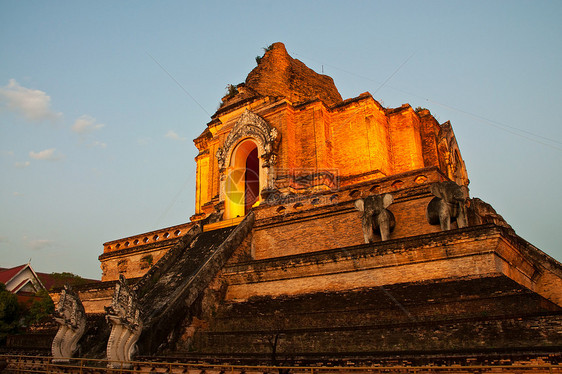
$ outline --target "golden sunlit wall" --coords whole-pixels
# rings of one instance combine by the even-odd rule
[[[197,160],[197,214],[209,214],[219,202],[221,194],[221,183],[216,154],[244,110],[248,109],[262,118],[277,130],[279,134],[276,144],[277,154],[275,173],[281,174],[291,170],[304,170],[310,172],[325,169],[336,170],[343,184],[348,185],[432,166],[443,167],[449,163],[444,161],[446,153],[439,149],[438,138],[440,126],[428,112],[418,114],[408,105],[393,109],[385,109],[367,93],[330,108],[318,100],[296,106],[284,99],[273,102],[266,100],[241,107],[210,123],[209,128],[195,142],[201,152]],[[239,211],[232,207],[218,206],[219,210],[227,209],[227,218],[243,214],[243,208]],[[236,184],[223,185],[231,191],[241,188]],[[260,189],[265,186],[260,175]]]
[[[209,188],[209,157],[203,157],[198,159],[197,160],[196,190],[197,192],[196,200],[196,213],[201,213],[201,207],[204,203],[209,201],[209,196],[208,192]]]
[[[383,111],[373,100],[363,100],[351,104],[335,113],[332,128],[335,153],[335,164],[340,171],[340,176],[347,177],[367,173],[377,170],[386,175],[392,174],[389,143],[388,120]]]
[[[392,141],[392,153],[394,164],[394,173],[399,173],[422,168],[424,167],[424,163],[422,153],[419,117],[411,110],[404,110],[393,113],[389,116],[389,124],[390,134]]]

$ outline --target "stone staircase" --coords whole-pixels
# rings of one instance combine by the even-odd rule
[[[249,213],[239,225],[204,232],[200,224],[195,226],[173,247],[140,279],[128,288],[134,295],[140,310],[140,317],[142,321],[142,332],[137,343],[140,355],[152,355],[167,344],[170,336],[176,328],[189,314],[189,310],[203,291],[228,260],[234,251],[249,233],[254,223],[254,213]],[[98,336],[98,340],[103,344],[91,344],[88,338],[92,333],[89,328],[81,342],[82,348],[81,357],[104,357],[110,331],[105,331],[104,337]]]
[[[202,292],[228,260],[234,251],[251,230],[254,220],[254,216],[251,212],[239,225],[206,232],[202,232],[192,236],[191,240],[179,243],[177,248],[172,248],[162,264],[156,264],[154,271],[147,273],[135,286],[142,314],[143,330],[138,343],[140,354],[153,354],[166,345],[169,336],[181,321],[185,319],[192,305]]]

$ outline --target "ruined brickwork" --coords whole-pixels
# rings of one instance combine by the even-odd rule
[[[544,254],[516,237],[509,229],[489,224],[380,242],[243,262],[234,261],[223,269],[220,280],[227,283],[225,298],[198,317],[196,332],[191,332],[191,338],[178,343],[176,349],[187,349],[210,355],[228,354],[241,357],[270,356],[274,350],[279,357],[290,360],[302,357],[330,359],[348,357],[358,360],[407,356],[444,355],[495,357],[499,353],[513,352],[540,353],[560,351],[562,320],[561,276],[560,265],[552,259],[540,263],[535,260]],[[295,239],[304,247],[311,234],[295,232]]]
[[[91,284],[75,287],[75,290],[81,299],[85,309],[88,314],[100,314],[104,313],[104,307],[110,305],[116,282],[114,279],[113,281],[108,281],[96,283],[95,285]],[[50,295],[56,305],[60,298],[60,290],[56,288]]]
[[[284,180],[291,171],[310,174],[325,170],[334,174],[341,186],[348,185],[433,166],[440,168],[444,174],[464,185],[468,182],[463,172],[457,179],[449,170],[465,170],[461,159],[456,166],[449,150],[439,151],[437,145],[442,128],[433,121],[421,121],[418,114],[409,106],[394,111],[386,111],[367,93],[353,101],[341,104],[332,110],[320,101],[295,106],[283,99],[276,109],[267,107],[263,114],[259,105],[248,107],[274,126],[282,136],[278,146],[277,172],[274,177],[279,187],[292,192],[311,192],[304,187],[289,183],[288,188],[283,185]],[[213,207],[205,208],[215,198],[219,202],[220,187],[218,166],[214,156],[228,134],[229,128],[247,107],[241,107],[237,112],[225,114],[224,124],[210,124],[217,132],[214,138],[204,144],[207,148],[200,147],[200,154],[197,158],[198,166],[198,180],[210,181],[199,185],[203,191],[198,191],[197,213],[205,213],[214,211]],[[233,114],[238,116],[228,121]]]
[[[423,356],[427,363],[435,363],[447,356],[507,360],[515,353],[529,357],[560,356],[562,349],[562,265],[516,235],[512,228],[489,204],[469,195],[467,172],[450,122],[440,124],[427,109],[384,108],[368,92],[343,101],[331,78],[316,73],[288,55],[282,43],[273,44],[244,82],[231,89],[199,137],[194,140],[197,150],[196,207],[190,223],[107,242],[100,257],[104,283],[76,290],[89,316],[101,312],[112,302],[113,290],[120,275],[127,278],[140,311],[139,351],[145,355],[249,358],[276,364],[281,360],[305,360],[357,362]],[[85,334],[91,341],[102,340],[99,330]]]
[[[238,95],[224,97],[223,104],[205,130],[195,141],[200,154],[196,157],[197,165],[197,191],[196,214],[192,219],[199,219],[216,210],[221,210],[225,200],[224,177],[219,160],[216,156],[244,112],[249,111],[260,117],[277,131],[278,135],[272,144],[275,161],[266,178],[271,181],[267,187],[286,193],[308,193],[337,186],[341,187],[378,179],[410,171],[436,166],[448,178],[462,185],[468,184],[465,167],[449,124],[440,125],[427,110],[415,111],[407,104],[397,109],[384,109],[368,92],[343,102],[331,80],[308,69],[300,69],[301,63],[288,56],[283,45],[277,42],[249,75],[245,83],[238,85]],[[312,186],[300,184],[293,177],[312,177],[316,172],[322,180]],[[292,87],[300,87],[299,92],[294,92]],[[223,152],[233,152],[230,147]],[[288,83],[282,83],[283,79],[289,79]],[[269,91],[263,87],[272,87]]]
[[[283,70],[289,64],[282,45],[273,45],[273,54],[268,52],[234,96],[227,96],[202,135],[194,141],[199,150],[197,175],[208,182],[199,184],[195,220],[229,205],[224,179],[229,165],[221,165],[217,154],[237,151],[225,142],[233,128],[241,125],[243,112],[253,112],[279,132],[273,144],[277,162],[266,170],[268,183],[253,210],[256,216],[253,231],[210,287],[197,317],[185,322],[184,334],[174,349],[213,355],[307,357],[386,357],[393,354],[452,352],[469,355],[475,352],[496,353],[500,351],[551,352],[562,347],[562,269],[560,264],[514,234],[510,226],[487,204],[468,195],[468,175],[450,123],[439,124],[427,109],[413,110],[408,104],[396,109],[385,109],[367,93],[345,101],[334,94],[330,81],[309,79],[306,95],[283,92],[287,85],[279,84],[280,74],[268,75],[269,71]],[[387,217],[393,217],[386,241],[376,229],[367,243],[362,226],[363,212],[357,209],[357,200],[390,194]],[[445,223],[429,219],[431,207],[443,198],[434,186],[448,180],[459,186],[457,216]],[[265,95],[255,94],[267,82],[276,88]],[[314,91],[327,89],[324,98]]]

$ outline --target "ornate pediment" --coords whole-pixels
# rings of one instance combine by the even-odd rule
[[[263,167],[268,167],[273,164],[275,164],[276,158],[274,143],[278,138],[278,131],[267,123],[265,120],[256,114],[246,109],[240,117],[227,137],[222,147],[217,151],[216,155],[218,162],[219,168],[222,172],[229,163],[232,147],[236,145],[239,141],[245,138],[253,138],[257,142],[260,155],[263,161]]]

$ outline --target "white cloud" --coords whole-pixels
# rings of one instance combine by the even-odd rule
[[[4,150],[0,153],[3,153],[1,154],[8,157],[12,157],[14,156],[14,152],[10,150],[6,151]]]
[[[30,162],[28,161],[24,161],[26,162],[15,162],[15,164],[14,164],[16,168],[25,168],[29,166],[30,166]]]
[[[19,192],[15,192],[14,191],[13,196],[18,197],[24,196],[24,194]]]
[[[47,239],[37,239],[29,240],[26,238],[24,238],[26,243],[27,247],[33,250],[40,250],[51,246],[55,243],[51,240]]]
[[[171,130],[169,130],[165,135],[165,137],[173,140],[184,141],[187,139],[184,137],[180,137],[175,131]]]
[[[140,146],[145,146],[149,144],[151,140],[151,138],[150,138],[144,137],[146,138],[138,138],[137,140],[137,144]]]
[[[84,134],[92,132],[101,129],[106,125],[100,123],[96,123],[96,119],[88,115],[82,115],[76,120],[71,128],[73,131],[79,134]]]
[[[56,149],[55,148],[51,148],[39,152],[29,151],[29,156],[33,159],[39,160],[56,161],[63,159],[64,157],[61,153],[56,153]]]
[[[98,141],[94,141],[90,144],[93,148],[94,147],[106,148],[107,146],[107,144],[103,142]]]
[[[51,104],[51,98],[45,92],[28,88],[22,86],[14,79],[10,79],[8,84],[0,88],[0,106],[8,110],[22,116],[27,120],[32,121],[36,121],[49,120],[53,121],[61,117],[62,113],[53,111],[50,106]]]

